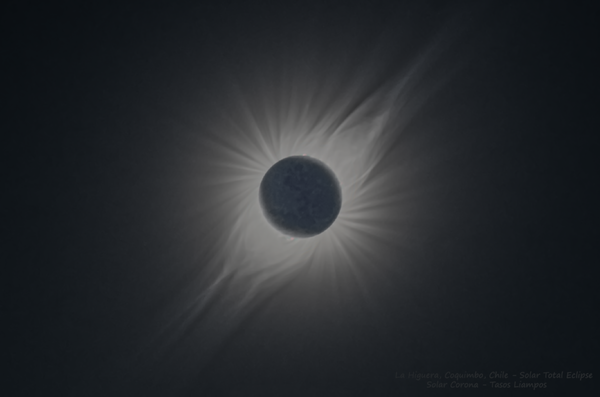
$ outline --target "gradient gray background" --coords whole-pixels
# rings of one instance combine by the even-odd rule
[[[422,383],[394,380],[395,372],[583,371],[597,374],[598,335],[593,246],[592,175],[592,58],[597,30],[591,9],[534,2],[395,2],[222,2],[185,8],[44,6],[9,10],[8,113],[16,122],[4,133],[8,180],[5,232],[10,233],[7,265],[9,327],[17,332],[9,342],[11,395],[133,396],[373,396],[429,394]],[[345,184],[352,183],[351,163],[366,179],[328,238],[306,249],[263,233],[254,241],[245,219],[262,224],[246,191],[278,157],[305,147],[317,150]],[[576,382],[550,380],[543,395],[590,395],[597,380]],[[325,147],[321,142],[337,130],[344,144]],[[513,392],[483,389],[472,393],[482,395]],[[339,127],[346,120],[357,128]]]

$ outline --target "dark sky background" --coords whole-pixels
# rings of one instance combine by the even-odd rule
[[[594,380],[549,380],[541,395],[595,395],[598,376],[597,247],[595,211],[590,210],[597,181],[593,166],[596,98],[594,56],[597,51],[597,14],[589,7],[541,2],[344,1],[222,1],[185,7],[152,7],[66,4],[7,9],[6,111],[13,124],[3,131],[9,204],[4,207],[6,240],[7,324],[15,332],[8,343],[8,396],[380,396],[454,394],[456,390],[427,390],[422,382],[395,379],[396,372],[521,372],[564,371],[593,373]],[[332,292],[300,276],[273,290],[243,315],[243,321],[208,360],[195,357],[193,329],[205,320],[200,315],[167,351],[153,352],[158,320],[178,304],[181,291],[189,290],[191,281],[211,276],[202,267],[214,250],[214,231],[195,218],[198,231],[192,234],[183,209],[190,201],[191,160],[209,154],[188,145],[191,128],[201,142],[204,131],[192,120],[212,120],[219,111],[235,113],[235,97],[226,94],[232,85],[240,85],[249,98],[304,69],[301,78],[324,87],[352,85],[354,77],[369,74],[374,87],[384,87],[441,37],[442,53],[422,77],[423,90],[437,86],[390,148],[383,163],[409,167],[411,180],[390,179],[389,185],[421,193],[416,214],[409,218],[410,239],[389,247],[389,258],[399,261],[404,277],[366,260],[361,292],[349,280],[339,279],[343,292]],[[507,395],[516,391],[488,389],[467,391],[474,395]],[[323,113],[336,104],[335,90],[324,100]]]

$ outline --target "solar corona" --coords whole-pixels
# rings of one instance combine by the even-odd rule
[[[404,61],[401,67],[384,73],[376,61],[385,47],[379,49],[357,69],[331,65],[316,70],[311,63],[292,63],[274,77],[271,69],[251,66],[245,79],[224,70],[220,101],[210,101],[211,111],[199,116],[191,111],[184,122],[177,121],[173,127],[182,129],[180,146],[172,158],[188,166],[177,177],[186,192],[175,212],[183,218],[180,233],[192,242],[191,254],[198,264],[184,269],[188,282],[168,308],[156,316],[155,331],[142,348],[162,358],[176,353],[188,358],[197,369],[208,368],[220,352],[257,312],[269,314],[270,302],[282,293],[287,311],[347,310],[339,302],[360,300],[373,313],[379,312],[369,291],[368,283],[384,274],[387,281],[405,275],[405,262],[415,253],[412,247],[421,233],[413,227],[420,218],[430,219],[424,198],[434,187],[416,182],[423,171],[437,165],[419,152],[430,143],[431,133],[412,122],[433,94],[441,88],[460,67],[446,68],[440,78],[425,78],[442,55],[445,41],[452,38],[443,31],[418,54]]]

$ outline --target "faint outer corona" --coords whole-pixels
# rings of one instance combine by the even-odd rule
[[[335,175],[327,165],[320,161],[308,156],[290,156],[275,163],[267,172],[263,178],[260,187],[259,199],[264,215],[271,225],[285,235],[296,237],[311,237],[322,233],[332,225],[340,212],[342,200],[340,185]]]

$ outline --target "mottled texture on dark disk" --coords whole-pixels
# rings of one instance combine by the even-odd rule
[[[341,190],[339,183],[335,175],[323,162],[308,156],[291,156],[281,160],[272,166],[264,176],[260,186],[260,202],[266,218],[273,226],[284,234],[295,237],[309,237],[320,234],[332,225],[340,212],[342,199]]]

